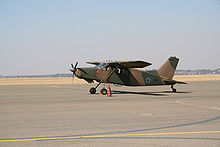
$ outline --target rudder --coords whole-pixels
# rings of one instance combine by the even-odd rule
[[[159,76],[164,77],[168,79],[172,79],[174,75],[177,65],[179,61],[179,59],[175,57],[170,57],[158,70],[158,72]]]

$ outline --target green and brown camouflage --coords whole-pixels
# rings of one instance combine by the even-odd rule
[[[72,71],[77,77],[85,80],[90,83],[94,81],[100,82],[99,83],[95,89],[99,86],[100,83],[109,83],[128,86],[144,86],[165,85],[172,85],[173,92],[174,91],[176,91],[173,87],[176,83],[182,84],[186,84],[183,82],[173,80],[173,77],[179,61],[179,59],[175,57],[171,57],[157,70],[143,71],[135,68],[142,68],[150,65],[152,64],[147,62],[141,61],[125,61],[104,63],[98,62],[87,62],[87,63],[96,65],[96,67],[76,68],[71,68],[70,71]]]

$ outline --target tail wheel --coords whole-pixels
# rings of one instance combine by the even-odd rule
[[[172,84],[171,88],[173,92],[177,92],[177,91],[173,86]]]

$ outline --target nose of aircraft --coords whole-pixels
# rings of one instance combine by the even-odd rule
[[[76,72],[76,70],[77,69],[73,68],[68,69],[72,72]]]
[[[68,69],[72,72],[73,72],[73,77],[74,75],[77,76],[79,79],[81,77],[81,73],[79,69],[77,68],[78,62],[76,62],[75,67],[72,63],[71,66],[73,68]]]
[[[75,68],[70,68],[69,70],[74,73],[72,74],[76,76],[76,77],[80,77],[81,74],[79,69]]]

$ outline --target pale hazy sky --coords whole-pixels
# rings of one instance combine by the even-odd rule
[[[180,58],[178,69],[214,69],[220,67],[220,0],[58,0],[0,0],[0,75],[37,74],[67,73],[71,63],[79,62],[79,66],[87,66],[86,61],[123,60],[144,60],[154,63],[149,69],[157,68],[170,56],[174,55]]]

